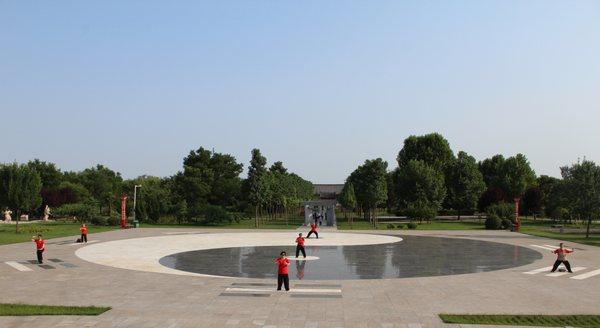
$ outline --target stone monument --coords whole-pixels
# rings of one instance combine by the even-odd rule
[[[8,223],[12,221],[12,216],[11,218],[12,210],[11,212],[8,208],[3,212],[4,216],[4,222]]]
[[[44,221],[48,221],[49,219],[50,213],[51,215],[51,210],[49,206],[47,204],[44,209],[44,215],[43,219]]]

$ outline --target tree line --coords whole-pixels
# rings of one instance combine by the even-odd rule
[[[52,207],[54,216],[69,216],[99,224],[116,224],[119,216],[121,195],[126,194],[132,197],[134,186],[139,185],[136,209],[136,218],[148,222],[156,223],[164,221],[172,222],[209,224],[238,220],[243,217],[254,217],[258,226],[263,219],[286,218],[299,214],[298,209],[302,201],[309,200],[313,197],[313,184],[294,173],[289,172],[279,160],[267,168],[267,160],[258,149],[252,150],[252,157],[247,178],[242,178],[243,164],[238,162],[232,155],[214,152],[201,147],[191,151],[183,160],[182,170],[170,177],[140,176],[134,179],[123,179],[120,173],[100,164],[78,172],[62,171],[54,164],[36,159],[24,164],[12,163],[0,164],[0,209],[11,209],[17,216],[24,213],[41,216],[45,205]],[[132,202],[127,202],[128,213],[132,212]]]
[[[586,219],[588,226],[588,234],[592,220],[600,215],[600,167],[591,161],[585,160],[561,168],[561,179],[543,175],[537,176],[524,155],[519,154],[506,158],[500,154],[478,162],[474,157],[463,151],[454,154],[447,140],[440,134],[434,133],[420,136],[411,136],[406,139],[396,158],[398,166],[392,170],[388,170],[388,163],[380,158],[367,160],[349,175],[345,182],[339,201],[345,210],[360,212],[365,219],[377,225],[376,209],[380,209],[406,216],[412,220],[429,220],[437,216],[440,212],[453,213],[460,219],[461,214],[472,214],[477,211],[487,213],[515,223],[515,212],[525,215],[543,215],[558,220]]]

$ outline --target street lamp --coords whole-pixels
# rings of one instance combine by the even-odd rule
[[[142,185],[134,185],[134,195],[133,212],[133,220],[135,223],[136,219],[136,207],[137,193],[137,189],[142,187]]]

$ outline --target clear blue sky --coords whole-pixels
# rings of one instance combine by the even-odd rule
[[[101,162],[129,177],[145,174],[168,176],[181,169],[182,157],[200,146],[234,155],[247,166],[252,148],[259,147],[271,162],[281,159],[289,169],[317,183],[338,183],[367,158],[383,157],[391,168],[406,136],[437,131],[446,137],[455,151],[464,150],[481,160],[495,154],[525,153],[538,174],[559,175],[559,166],[575,162],[579,156],[600,162],[600,2],[596,1],[120,1],[0,1],[0,162],[23,161],[36,158],[54,162],[66,170],[80,170]]]

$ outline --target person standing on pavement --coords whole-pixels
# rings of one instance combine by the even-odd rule
[[[315,234],[317,239],[319,238],[318,235],[317,228],[317,224],[310,224],[311,229],[306,238],[310,238],[310,237],[313,233]]]
[[[559,248],[552,252],[553,253],[557,255],[557,259],[554,264],[552,269],[551,272],[555,272],[557,270],[561,263],[565,266],[569,273],[573,273],[571,269],[570,263],[566,259],[566,255],[572,253],[573,253],[573,249],[569,250],[565,248],[563,243],[559,243]]]
[[[41,234],[38,234],[37,237],[35,236],[32,237],[32,241],[36,243],[36,248],[37,260],[39,264],[43,264],[43,253],[45,249],[45,242],[43,239]]]
[[[306,253],[304,245],[305,241],[305,239],[302,234],[303,233],[299,233],[299,235],[296,239],[297,246],[296,247],[296,258],[298,258],[300,252],[302,253],[304,258],[306,258]]]
[[[84,242],[87,243],[87,236],[88,230],[85,224],[82,224],[81,229],[80,227],[81,237],[81,242],[84,243]]]
[[[285,286],[285,290],[289,292],[289,271],[288,267],[290,263],[289,259],[286,258],[286,252],[282,251],[279,258],[275,259],[275,262],[278,266],[278,285],[277,290],[280,291],[283,285]]]

